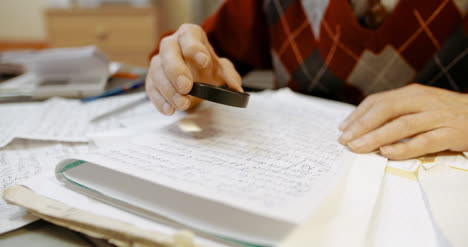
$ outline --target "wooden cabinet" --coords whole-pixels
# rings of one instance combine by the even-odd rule
[[[148,56],[156,44],[159,36],[158,13],[157,8],[153,7],[149,8],[135,8],[122,6],[120,7],[82,8],[70,9],[56,9],[47,11],[47,21],[49,45],[52,47],[67,47],[76,46],[95,45],[108,55],[111,60],[123,62],[134,65],[145,66],[148,64]]]

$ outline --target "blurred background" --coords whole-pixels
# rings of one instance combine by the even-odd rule
[[[200,23],[208,16],[215,11],[222,1],[218,0],[0,0],[0,51],[23,49],[32,49],[95,45],[108,55],[111,60],[139,66],[147,66],[149,52],[153,49],[161,34],[168,30],[174,30],[182,23]]]

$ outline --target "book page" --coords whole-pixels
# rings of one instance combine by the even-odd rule
[[[373,212],[378,198],[381,191],[385,165],[385,158],[377,155],[360,155],[356,159],[347,176],[327,197],[307,221],[296,228],[277,246],[284,247],[310,247],[313,242],[313,246],[328,247],[359,246],[364,246],[369,230],[369,226],[373,218]]]
[[[161,129],[159,133],[139,136],[130,140],[134,145],[124,148],[105,150],[79,157],[87,161],[116,170],[182,191],[259,214],[291,222],[299,222],[305,219],[334,185],[346,172],[356,155],[349,151],[337,141],[340,134],[337,124],[354,108],[349,105],[298,95],[286,90],[282,90],[277,93],[252,95],[248,109],[239,109],[216,104],[208,103],[187,117]]]
[[[452,157],[447,156],[440,160],[444,161],[430,170],[420,169],[419,172],[420,185],[425,199],[425,203],[431,214],[434,224],[448,244],[445,246],[468,246],[467,230],[468,228],[468,213],[467,209],[468,201],[468,170],[461,168],[465,162],[465,168],[468,168],[468,160],[460,155],[452,155]]]
[[[418,181],[404,177],[394,175],[387,173],[384,178],[383,184],[378,203],[374,211],[372,222],[369,228],[367,243],[368,247],[377,246],[385,247],[402,246],[425,246],[429,247],[444,246],[439,244],[437,234],[430,216],[431,214],[429,210],[425,205],[422,193]]]
[[[0,150],[0,195],[8,187],[21,183],[33,177],[40,176],[45,173],[53,175],[53,165],[65,156],[63,155],[74,153],[82,153],[89,150],[86,144],[71,144],[52,142],[46,142],[26,140],[15,140],[8,146]],[[37,219],[30,215],[22,208],[12,205],[6,204],[4,200],[0,197],[0,234],[17,228],[27,224]]]

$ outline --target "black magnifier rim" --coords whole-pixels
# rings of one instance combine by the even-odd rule
[[[246,108],[248,104],[250,94],[235,91],[228,88],[215,86],[203,83],[198,82],[194,82],[192,89],[188,94],[199,98],[213,102],[231,106],[235,107]]]

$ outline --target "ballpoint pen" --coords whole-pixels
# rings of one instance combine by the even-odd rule
[[[85,102],[84,103],[93,101],[98,99],[116,95],[122,94],[129,91],[137,89],[143,86],[145,82],[145,78],[141,78],[131,82],[124,86],[110,89],[99,95],[91,97],[88,97],[81,99],[81,102]]]

